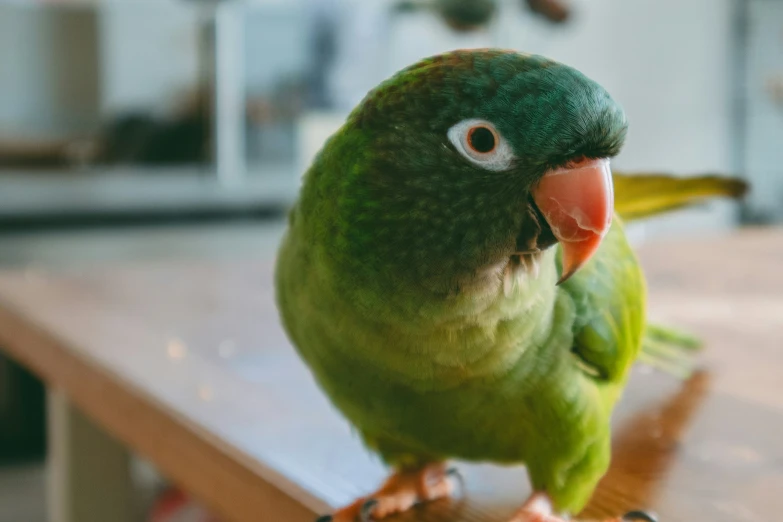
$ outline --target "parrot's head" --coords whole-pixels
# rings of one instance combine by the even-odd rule
[[[628,127],[623,110],[601,86],[574,69],[543,57],[498,50],[462,50],[431,57],[403,70],[370,92],[346,123],[354,138],[345,144],[357,162],[342,179],[344,220],[355,248],[380,265],[390,265],[425,282],[432,281],[443,287],[524,256],[535,256],[559,241],[563,251],[562,281],[568,278],[594,254],[610,225],[613,213],[613,185],[608,161],[620,151]]]

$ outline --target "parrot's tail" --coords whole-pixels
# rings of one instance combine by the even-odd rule
[[[615,195],[615,210],[626,222],[662,213],[682,207],[694,205],[716,197],[740,198],[748,192],[748,184],[741,179],[708,175],[692,177],[680,177],[661,174],[631,174],[613,173],[613,179]]]
[[[642,343],[641,352],[638,361],[685,380],[692,375],[696,368],[696,354],[702,346],[702,341],[695,336],[668,326],[653,324],[648,324]]]

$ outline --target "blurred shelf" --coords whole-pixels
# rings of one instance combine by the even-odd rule
[[[201,211],[271,210],[285,208],[294,201],[298,187],[298,179],[290,165],[266,165],[256,170],[250,170],[242,182],[235,185],[223,185],[210,169],[196,167],[186,168],[119,168],[76,171],[71,170],[53,171],[0,171],[0,219],[63,215],[153,213],[171,213]]]

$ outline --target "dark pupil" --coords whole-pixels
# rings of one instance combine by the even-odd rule
[[[477,127],[469,134],[469,144],[476,152],[485,153],[492,151],[495,147],[495,138],[493,133],[485,127]]]

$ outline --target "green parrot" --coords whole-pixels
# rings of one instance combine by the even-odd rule
[[[641,355],[645,330],[645,279],[616,214],[610,159],[620,152],[628,128],[623,110],[601,86],[574,69],[541,56],[489,49],[455,51],[428,58],[404,69],[372,90],[326,143],[307,172],[277,256],[275,279],[280,318],[294,346],[325,394],[356,429],[365,444],[395,470],[379,490],[319,520],[376,520],[452,493],[456,480],[445,463],[451,459],[525,465],[535,491],[514,516],[513,522],[558,522],[584,508],[610,462],[610,417],[635,360]],[[620,177],[616,206],[637,217],[686,204],[703,196],[737,192],[721,182],[704,191],[700,182],[681,196],[644,207],[644,195],[628,190],[629,178]],[[668,193],[682,182],[658,175],[645,194]],[[651,519],[642,512],[632,512],[626,518]]]

